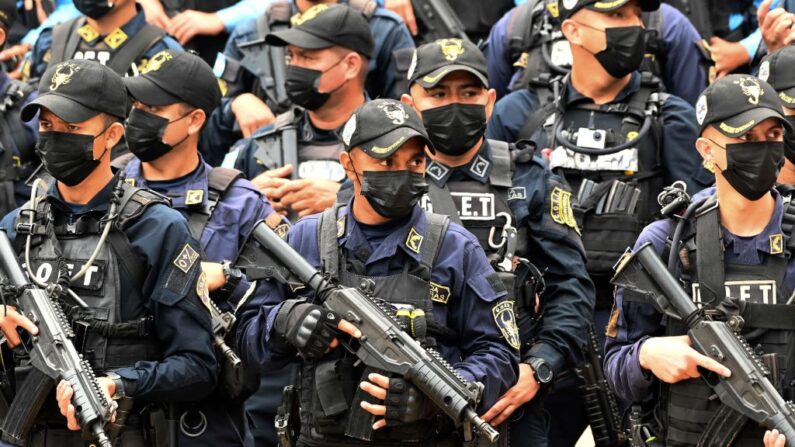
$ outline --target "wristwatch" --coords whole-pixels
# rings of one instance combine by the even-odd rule
[[[113,372],[106,372],[104,376],[112,380],[115,386],[115,393],[110,397],[114,400],[118,400],[122,399],[126,397],[125,390],[125,386],[122,378],[117,373]]]
[[[535,380],[542,386],[550,384],[553,381],[554,373],[552,369],[549,365],[544,359],[536,357],[532,357],[526,362],[532,367]]]
[[[223,297],[228,297],[241,282],[243,275],[241,270],[233,267],[231,261],[223,261],[222,264],[223,271],[226,281],[224,285],[217,290]]]

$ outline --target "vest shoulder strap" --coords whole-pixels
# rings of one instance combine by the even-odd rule
[[[120,74],[126,74],[130,69],[131,65],[141,57],[145,52],[151,48],[167,34],[163,29],[152,25],[146,24],[135,34],[116,52],[112,56],[108,62],[108,67]]]
[[[57,25],[53,28],[52,35],[52,45],[50,55],[50,59],[48,63],[48,67],[66,60],[72,59],[79,45],[80,37],[75,31],[86,23],[86,18],[83,16]]]
[[[339,279],[338,231],[337,224],[339,210],[343,204],[336,203],[335,205],[327,209],[319,216],[318,229],[318,243],[320,254],[320,258],[323,265],[323,272],[332,278]]]
[[[702,205],[696,213],[696,262],[700,294],[702,303],[716,305],[725,301],[725,289],[724,250],[721,233],[717,197],[713,196]]]
[[[208,175],[208,196],[205,208],[191,211],[188,223],[191,233],[196,240],[201,240],[203,232],[218,204],[234,181],[243,176],[242,172],[234,169],[220,167],[216,167],[211,169]]]
[[[111,163],[112,168],[119,170],[124,170],[130,162],[134,157],[134,154],[130,153],[126,153],[112,160]]]
[[[490,175],[490,183],[495,186],[509,189],[512,185],[512,170],[511,148],[509,143],[496,140],[489,140],[493,165]]]
[[[148,207],[157,204],[163,204],[170,207],[170,200],[166,197],[159,194],[153,191],[134,187],[126,183],[122,186],[123,194],[121,199],[119,215],[117,223],[118,229],[122,231],[143,214]]]
[[[378,6],[376,2],[372,0],[348,0],[348,6],[355,10],[360,12],[369,20],[373,15]]]
[[[515,8],[507,28],[508,45],[512,62],[518,59],[523,52],[527,51],[533,46],[536,36],[532,31],[536,25],[535,21],[539,13],[543,13],[544,0],[531,0],[521,4]]]
[[[441,245],[448,228],[450,220],[448,216],[440,214],[426,212],[426,231],[425,238],[420,248],[420,263],[427,270],[428,278],[423,278],[430,282],[431,273],[436,262]]]
[[[225,193],[235,180],[243,177],[243,173],[240,171],[235,169],[220,167],[213,167],[208,174],[208,187],[213,190],[217,191],[221,196]]]
[[[433,207],[435,213],[448,216],[452,221],[459,225],[463,226],[463,224],[451,193],[448,186],[441,187],[432,182],[429,182],[428,196]]]
[[[782,217],[782,232],[786,240],[786,245],[785,243],[788,259],[795,250],[795,201],[793,201],[791,195],[782,196],[782,200],[784,208],[784,213]]]
[[[280,1],[275,1],[269,5],[267,13],[264,17],[267,17],[267,23],[271,25],[275,23],[289,23],[292,12],[291,2],[279,0]],[[258,32],[262,30],[258,24]],[[260,38],[265,38],[264,34],[260,36]]]

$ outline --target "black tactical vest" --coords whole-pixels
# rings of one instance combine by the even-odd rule
[[[342,349],[337,349],[318,362],[302,362],[300,399],[301,445],[346,446],[371,445],[385,446],[426,445],[439,436],[440,423],[436,420],[378,430],[372,433],[372,442],[358,441],[345,435],[355,427],[372,424],[374,420],[360,408],[359,402],[367,397],[358,389],[358,385],[370,370],[356,364],[358,358]],[[363,275],[363,261],[348,258],[346,250],[338,246],[338,237],[344,234],[347,216],[346,211],[338,204],[324,212],[318,224],[320,256],[323,261],[323,272],[348,287],[359,287],[363,279],[370,279],[374,284],[371,294],[399,311],[408,312],[422,309],[429,323],[433,318],[433,304],[431,300],[430,279],[433,264],[446,231],[448,221],[446,217],[429,213],[423,242],[420,248],[421,263],[407,262],[400,273],[381,277],[374,277]],[[434,333],[429,329],[426,337],[418,336],[420,340],[432,345]],[[443,424],[452,433],[454,428]]]
[[[663,187],[661,156],[663,129],[661,108],[666,96],[659,92],[659,83],[644,72],[639,90],[620,103],[597,105],[585,101],[568,104],[562,112],[553,110],[543,123],[547,138],[547,146],[552,148],[549,160],[550,169],[563,176],[573,192],[570,198],[587,255],[586,267],[597,288],[597,308],[608,307],[612,304],[612,286],[608,283],[613,274],[613,266],[628,246],[633,246],[643,227],[654,220],[659,211],[656,197]],[[617,213],[599,212],[599,202],[585,199],[581,204],[576,199],[581,185],[587,179],[597,184],[591,198],[597,198],[602,193],[609,195],[614,179],[641,190],[633,213]],[[615,153],[597,156],[563,147],[555,136],[555,129],[561,129],[569,143],[609,153],[610,148],[638,139],[637,143],[629,148]],[[649,131],[643,136],[639,134],[648,111],[651,117]],[[536,115],[544,119],[544,109]],[[560,98],[567,98],[564,91]],[[564,78],[562,85],[567,85]]]
[[[36,142],[25,128],[20,117],[20,110],[24,101],[33,90],[28,84],[14,80],[9,80],[5,90],[0,95],[0,138],[0,214],[5,215],[17,207],[16,203],[14,187],[15,182],[25,181],[32,173],[38,164],[37,156],[33,150]],[[13,153],[15,147],[20,151],[19,157]]]
[[[126,40],[116,39],[113,33],[91,47],[80,35],[79,31],[86,23],[85,17],[78,18],[56,25],[52,33],[52,46],[48,63],[48,68],[58,63],[71,59],[84,59],[95,60],[107,66],[121,76],[132,73],[137,75],[137,67],[135,63],[166,35],[165,31],[158,27],[146,24],[132,36],[126,36]]]
[[[782,223],[782,234],[771,236],[771,251],[781,250],[777,255],[765,255],[761,265],[745,265],[725,264],[717,247],[722,247],[718,209],[714,196],[699,208],[682,241],[687,250],[688,268],[682,273],[682,279],[694,300],[701,307],[714,310],[720,318],[737,313],[745,321],[741,332],[758,354],[776,355],[779,381],[774,384],[785,399],[792,399],[795,395],[795,307],[785,305],[792,291],[787,289],[785,283],[786,270],[793,248],[792,232],[795,227],[795,208],[785,199],[785,213]],[[661,387],[663,398],[658,405],[662,405],[666,436],[666,446],[695,446],[704,435],[708,445],[758,446],[765,431],[752,421],[747,422],[734,440],[714,439],[726,436],[726,430],[721,428],[721,423],[728,418],[727,410],[701,378],[696,378]],[[679,321],[668,321],[667,335],[684,335],[688,331]],[[718,284],[722,276],[724,288]]]
[[[88,305],[88,309],[68,301],[64,307],[76,333],[75,345],[96,371],[132,366],[136,361],[160,359],[161,355],[154,329],[153,317],[146,306],[147,300],[141,295],[140,286],[145,278],[145,261],[135,252],[123,231],[151,205],[168,203],[166,199],[152,192],[124,185],[118,216],[99,255],[86,274],[70,286]],[[102,229],[101,220],[105,213],[83,215],[75,219],[53,215],[50,203],[43,201],[37,208],[37,224],[32,236],[30,256],[31,270],[39,281],[57,282],[62,261],[72,275],[76,273],[90,257],[98,243]],[[25,245],[26,235],[20,232],[14,242],[18,250]],[[121,320],[122,305],[128,314],[135,313],[135,319]],[[23,216],[17,221],[27,223]]]

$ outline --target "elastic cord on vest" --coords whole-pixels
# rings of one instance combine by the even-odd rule
[[[549,48],[552,42],[552,39],[543,39],[548,41],[542,42],[541,47],[541,54],[544,61],[553,73],[554,74],[564,75],[569,74],[570,70],[566,68],[558,66],[552,61]]]
[[[593,149],[580,147],[575,144],[571,143],[567,137],[563,135],[563,127],[564,121],[561,117],[557,122],[554,129],[555,140],[565,147],[576,152],[591,155],[598,156],[614,154],[621,151],[631,148],[644,139],[652,127],[652,115],[647,111],[643,123],[636,137],[617,146],[603,149]]]
[[[707,198],[691,203],[688,207],[677,223],[672,239],[671,246],[667,262],[667,267],[670,273],[674,274],[679,252],[679,246],[686,223],[695,213],[697,209],[701,207]]]

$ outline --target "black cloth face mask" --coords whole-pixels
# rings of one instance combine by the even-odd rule
[[[784,155],[791,163],[795,164],[795,133],[791,132],[784,132]],[[795,116],[787,116],[786,118],[791,124],[795,125]]]
[[[725,150],[727,154],[727,168],[723,171],[719,166],[715,165],[722,173],[727,182],[739,193],[748,200],[755,201],[763,197],[775,184],[784,161],[783,155],[784,149],[784,143],[776,141],[765,141],[728,144],[724,147],[710,140],[719,147]]]
[[[621,78],[639,69],[645,54],[645,31],[643,27],[639,26],[630,26],[626,27],[613,27],[603,30],[606,37],[606,48],[598,53],[594,53],[595,58],[610,75],[615,78]],[[601,29],[577,22],[586,27],[596,30]]]
[[[96,20],[100,19],[109,13],[115,5],[115,2],[108,0],[74,0],[75,8],[88,17]]]
[[[408,215],[421,198],[428,190],[428,186],[422,174],[404,170],[398,171],[364,171],[361,180],[361,195],[365,197],[376,212],[385,218],[392,219],[404,217]]]
[[[455,156],[464,154],[475,146],[483,136],[486,130],[486,111],[484,105],[456,103],[422,111],[422,118],[430,139],[436,150],[444,154]]]
[[[323,106],[329,99],[331,95],[345,85],[346,81],[331,91],[322,93],[318,91],[319,82],[323,74],[329,71],[341,62],[344,58],[341,59],[324,71],[317,70],[300,67],[288,64],[285,77],[285,86],[288,97],[295,104],[308,110],[316,110]]]
[[[173,145],[165,143],[162,139],[168,125],[181,120],[190,114],[190,112],[172,121],[137,108],[133,108],[125,124],[126,130],[125,134],[127,143],[130,150],[133,154],[143,162],[149,162],[158,159],[167,153],[187,139],[188,135],[179,142]]]
[[[36,150],[46,170],[57,180],[71,187],[77,185],[87,178],[100,164],[100,160],[93,158],[93,150],[94,140],[105,132],[107,128],[97,136],[65,133],[52,131],[41,132],[36,146]],[[107,152],[106,148],[100,158]]]

